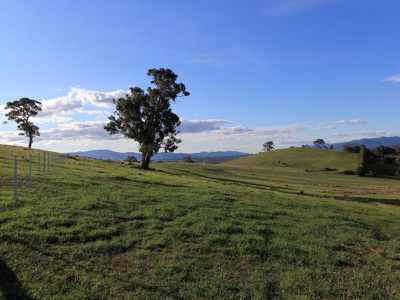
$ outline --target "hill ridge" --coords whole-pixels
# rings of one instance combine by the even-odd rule
[[[312,148],[298,148],[290,148],[274,150],[269,152],[265,152],[235,159],[223,164],[229,166],[260,167],[282,166],[308,170],[322,170],[327,168],[341,171],[348,170],[355,170],[357,166],[358,154],[349,153],[324,149]]]

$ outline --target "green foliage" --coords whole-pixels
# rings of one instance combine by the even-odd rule
[[[182,161],[185,162],[191,163],[195,162],[191,156],[189,155],[185,155],[187,156],[183,157]]]
[[[368,155],[366,147],[363,144],[361,147],[360,145],[359,159],[358,166],[356,172],[358,176],[365,176],[368,170],[367,165],[367,159],[368,159],[367,155]]]
[[[313,144],[317,146],[317,147],[321,147],[321,146],[325,145],[325,141],[322,139],[318,139],[314,141]]]
[[[109,123],[103,128],[111,134],[121,133],[127,138],[132,139],[139,143],[140,147],[139,149],[142,154],[142,168],[148,169],[151,158],[154,154],[158,153],[161,148],[166,152],[172,152],[176,150],[181,141],[175,136],[178,132],[177,128],[180,124],[180,120],[178,116],[172,112],[171,103],[176,101],[177,97],[188,96],[189,94],[184,84],[176,82],[178,76],[170,70],[171,69],[150,69],[147,74],[153,78],[151,82],[155,87],[148,87],[146,92],[138,87],[132,87],[129,94],[122,98],[114,99],[116,106],[116,110],[113,116],[109,116]]]
[[[15,121],[18,125],[17,129],[21,131],[20,135],[24,135],[29,138],[29,148],[31,148],[33,141],[34,137],[40,136],[39,127],[33,124],[30,120],[30,118],[35,116],[42,110],[42,106],[40,102],[32,99],[26,98],[20,98],[22,99],[11,102],[8,102],[5,107],[5,110],[11,110],[5,114],[8,120]]]
[[[382,156],[394,154],[396,153],[396,149],[392,147],[382,146],[380,146],[373,149],[372,148],[372,153],[377,156]]]
[[[343,146],[343,150],[344,152],[353,153],[360,153],[360,146],[357,145],[347,144]]]
[[[399,251],[400,247],[400,187],[399,180],[351,176],[328,172],[315,172],[305,173],[303,169],[271,164],[261,168],[203,164],[155,163],[155,170],[147,172],[135,168],[129,169],[119,163],[73,157],[53,168],[49,176],[36,178],[32,188],[23,188],[20,193],[21,203],[18,207],[2,196],[0,204],[0,298],[44,299],[347,299],[398,299],[400,295]],[[37,153],[23,148],[0,146],[0,172],[13,167],[1,156],[15,154],[21,157]],[[318,152],[299,152],[305,156],[334,152],[321,149],[304,149]],[[12,288],[4,289],[7,278],[13,278]],[[274,155],[281,150],[263,154]],[[346,152],[344,157],[354,157]]]
[[[125,160],[126,163],[127,161],[129,165],[133,164],[134,163],[138,162],[138,161],[135,156],[128,156]]]
[[[272,141],[268,141],[264,143],[263,146],[263,151],[267,151],[267,152],[271,151],[275,149],[274,144],[274,142]]]

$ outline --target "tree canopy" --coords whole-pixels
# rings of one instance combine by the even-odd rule
[[[320,138],[318,139],[313,142],[315,146],[316,145],[318,147],[325,145],[325,141],[322,139]]]
[[[26,98],[20,98],[22,99],[11,102],[8,102],[5,107],[6,110],[11,110],[5,114],[8,120],[14,121],[18,124],[17,128],[21,131],[20,135],[23,135],[29,138],[29,142],[28,147],[31,149],[34,137],[40,136],[39,127],[33,124],[30,120],[30,118],[35,116],[42,110],[42,106],[41,102],[32,99]]]
[[[274,142],[272,141],[268,141],[264,143],[263,146],[263,151],[267,151],[267,152],[271,151],[275,149]]]
[[[152,77],[151,83],[154,87],[148,87],[146,92],[139,87],[132,87],[126,96],[115,100],[116,109],[113,115],[109,117],[109,123],[103,128],[111,134],[121,133],[127,138],[132,139],[139,143],[140,147],[139,149],[142,154],[142,168],[148,169],[151,157],[162,149],[166,152],[174,152],[181,141],[176,135],[180,132],[176,129],[181,123],[179,117],[172,111],[171,104],[179,97],[190,96],[183,83],[176,82],[178,76],[170,69],[161,68],[148,70],[147,75]]]

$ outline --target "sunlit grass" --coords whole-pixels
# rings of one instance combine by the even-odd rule
[[[155,170],[145,171],[119,163],[110,163],[73,157],[51,169],[48,175],[35,177],[33,188],[22,188],[18,207],[9,201],[0,202],[0,257],[20,282],[9,294],[28,294],[35,299],[72,299],[193,298],[212,299],[253,298],[307,299],[316,298],[381,299],[400,298],[400,185],[398,180],[363,178],[277,166],[254,168],[199,164],[152,164]],[[1,153],[24,155],[30,152],[22,149],[0,147]]]

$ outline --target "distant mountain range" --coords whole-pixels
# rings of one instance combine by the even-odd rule
[[[185,156],[190,155],[194,159],[200,159],[200,160],[212,158],[223,158],[236,157],[248,155],[248,153],[241,152],[235,151],[219,151],[215,152],[210,152],[188,153],[159,153],[152,157],[153,161],[173,161],[182,160]],[[125,153],[108,150],[93,150],[91,151],[75,152],[70,154],[84,157],[88,157],[97,159],[108,160],[123,161],[129,156],[133,156],[140,161],[141,157],[141,153],[126,152]]]
[[[182,160],[186,156],[190,155],[194,160],[207,161],[210,159],[214,159],[218,161],[221,159],[231,158],[248,155],[248,153],[236,151],[217,151],[215,152],[184,153],[159,153],[152,157],[153,161],[173,161]],[[133,156],[140,161],[142,154],[133,152],[117,152],[109,150],[93,150],[91,151],[75,152],[70,154],[79,156],[105,160],[123,161],[129,156]],[[391,137],[369,138],[340,143],[332,144],[334,148],[340,150],[347,144],[360,145],[364,145],[368,148],[373,148],[382,145],[387,146],[400,145],[400,137],[397,136]]]
[[[386,137],[372,138],[368,138],[357,140],[347,142],[331,144],[333,145],[335,149],[342,149],[344,145],[348,144],[357,145],[364,145],[368,148],[372,148],[377,147],[382,145],[385,146],[389,146],[400,145],[400,138],[399,136],[396,136],[392,137]]]

